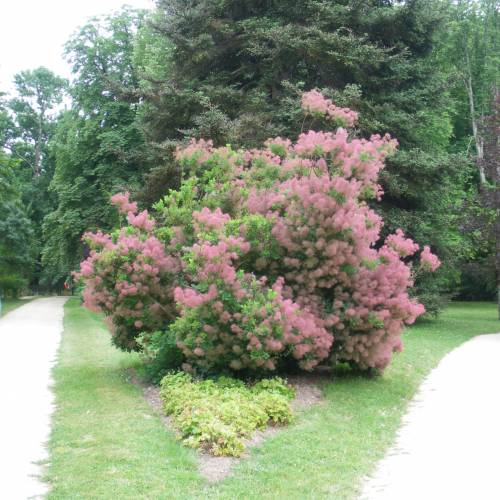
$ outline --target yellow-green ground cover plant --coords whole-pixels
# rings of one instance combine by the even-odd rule
[[[292,419],[290,403],[296,393],[281,378],[264,379],[252,385],[246,385],[243,381],[228,377],[220,377],[215,380],[196,380],[188,373],[180,372],[165,376],[162,381],[160,394],[163,401],[165,413],[172,417],[172,422],[186,445],[217,455],[240,456],[245,448],[245,440],[251,438],[255,430],[263,430],[269,425],[281,425],[290,423]]]

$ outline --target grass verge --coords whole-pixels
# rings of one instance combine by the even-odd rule
[[[2,305],[0,317],[6,316],[5,315],[18,307],[27,303],[33,299],[2,299]]]
[[[128,382],[124,369],[138,365],[137,357],[114,349],[99,317],[84,310],[73,300],[66,304],[65,329],[57,366],[54,371],[57,406],[50,443],[51,461],[47,477],[53,487],[49,499],[82,498],[133,498],[170,499],[213,498],[221,499],[286,498],[290,499],[321,498],[347,499],[356,497],[363,477],[371,471],[393,440],[406,406],[425,376],[447,352],[477,334],[500,331],[495,305],[482,303],[460,303],[450,306],[437,320],[423,322],[409,329],[404,336],[406,348],[380,378],[369,379],[340,371],[333,381],[324,387],[326,402],[302,413],[294,424],[271,437],[260,446],[252,449],[250,458],[239,463],[231,476],[211,486],[197,473],[195,453],[176,442],[144,400],[140,390]]]
[[[122,353],[111,346],[109,337],[99,316],[88,312],[80,306],[77,300],[69,300],[65,307],[64,331],[57,365],[54,370],[56,409],[53,421],[53,430],[49,444],[50,454],[50,465],[47,478],[52,487],[48,499],[135,499],[146,498],[157,499],[171,497],[183,498],[202,486],[202,481],[198,476],[193,453],[180,445],[165,430],[159,418],[153,414],[140,389],[128,382],[125,369],[137,365],[137,357],[132,354]]]

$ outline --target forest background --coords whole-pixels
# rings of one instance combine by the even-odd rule
[[[65,54],[74,74],[70,82],[41,67],[16,74],[13,93],[0,96],[0,293],[13,296],[26,291],[47,293],[61,290],[88,251],[81,238],[85,230],[110,230],[118,224],[118,216],[108,200],[116,192],[129,190],[142,208],[148,208],[180,184],[183,174],[173,157],[176,147],[191,138],[211,138],[216,146],[230,144],[234,148],[256,148],[271,136],[294,138],[300,133],[300,95],[316,87],[337,104],[355,109],[362,116],[353,133],[360,138],[386,131],[399,140],[398,153],[390,157],[382,174],[383,200],[377,207],[384,219],[383,237],[401,226],[407,236],[430,245],[443,264],[434,277],[417,279],[414,291],[432,314],[449,298],[494,299],[497,290],[498,262],[498,142],[499,4],[494,0],[449,2],[440,0],[381,1],[267,0],[158,0],[154,12],[126,8],[105,17],[90,20],[66,43]]]

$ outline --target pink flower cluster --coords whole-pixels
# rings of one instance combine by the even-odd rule
[[[207,141],[203,139],[195,140],[197,139],[191,139],[189,145],[185,147],[178,147],[176,151],[175,158],[179,161],[186,159],[193,161],[197,164],[201,164],[207,160],[210,156],[213,151],[213,142],[210,140]]]
[[[250,244],[240,237],[225,236],[221,225],[210,237],[218,236],[218,243],[200,240],[192,246],[192,253],[197,265],[197,271],[193,278],[193,286],[186,288],[175,288],[174,296],[182,315],[171,327],[177,334],[178,345],[186,357],[186,369],[200,368],[204,370],[223,370],[229,367],[235,370],[274,370],[286,355],[295,358],[302,369],[309,370],[328,357],[333,340],[332,336],[315,316],[282,295],[282,280],[278,280],[271,289],[266,287],[264,279],[258,280],[251,274],[236,271],[235,262],[250,250]],[[220,220],[220,213],[215,216]]]
[[[419,247],[410,240],[405,239],[402,232],[389,236],[386,244],[378,251],[372,248],[378,239],[381,225],[380,217],[366,205],[359,201],[360,182],[324,174],[292,178],[283,182],[264,197],[259,196],[258,190],[249,197],[248,210],[260,212],[273,222],[272,234],[281,247],[281,258],[274,262],[260,260],[257,266],[264,274],[270,270],[285,277],[285,295],[291,298],[303,309],[309,311],[321,319],[335,338],[334,351],[337,359],[352,361],[362,368],[384,368],[390,361],[392,352],[401,348],[400,336],[405,324],[410,324],[424,311],[423,306],[409,298],[407,291],[412,283],[410,268],[400,260],[400,256],[411,256]],[[256,203],[260,199],[266,199],[265,203]]]
[[[369,140],[359,139],[349,140],[347,132],[343,129],[339,129],[336,133],[309,131],[300,135],[290,154],[289,161],[296,161],[295,154],[301,158],[317,158],[318,167],[322,170],[328,170],[330,174],[337,174],[346,179],[354,178],[360,181],[365,187],[373,190],[374,194],[381,194],[381,190],[377,183],[379,172],[384,166],[384,162],[387,155],[394,151],[398,143],[387,134],[383,137],[374,134]]]
[[[348,287],[339,287],[337,296],[333,304],[333,312],[342,320],[336,327],[342,326],[337,338],[340,347],[336,354],[338,359],[350,361],[363,369],[370,368],[384,369],[391,361],[392,353],[402,350],[402,344],[400,336],[405,324],[412,324],[417,317],[425,312],[424,306],[408,296],[408,288],[412,285],[411,268],[400,260],[399,254],[385,244],[380,250],[370,250],[366,258],[379,263],[376,267],[364,266],[352,278],[352,283]]]
[[[410,239],[405,238],[403,231],[398,228],[394,234],[390,235],[386,238],[386,245],[396,252],[400,257],[406,257],[414,254],[419,249],[419,245],[415,243]]]
[[[210,230],[215,230],[219,229],[230,219],[229,215],[225,214],[218,208],[214,211],[212,211],[206,207],[204,207],[199,211],[193,211],[193,217],[195,221],[195,227],[198,233],[199,232]]]
[[[118,207],[119,213],[126,214],[130,212],[133,213],[137,213],[137,203],[129,201],[130,193],[126,192],[124,193],[118,193],[111,197],[111,203]]]
[[[130,211],[127,216],[127,220],[130,225],[143,230],[147,232],[151,232],[155,225],[155,221],[150,217],[147,210],[145,210],[140,213],[136,215]]]
[[[326,116],[330,119],[347,127],[352,127],[356,122],[358,118],[358,113],[348,108],[341,108],[333,104],[331,100],[326,98],[317,90],[312,90],[302,95],[302,108],[306,113],[314,115]]]
[[[130,195],[129,191],[123,193],[118,193],[111,197],[111,203],[116,206],[121,214],[126,214],[127,218],[127,221],[130,225],[147,232],[151,232],[156,222],[149,216],[147,209],[138,214],[137,215],[138,209],[137,203],[129,201]]]
[[[431,252],[429,246],[424,246],[424,250],[421,253],[420,258],[420,262],[421,266],[424,270],[434,272],[440,267],[441,263],[438,257]]]

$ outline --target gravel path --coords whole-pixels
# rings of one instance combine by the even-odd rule
[[[372,500],[459,500],[500,500],[500,334],[477,336],[447,355],[424,382],[406,415],[394,446],[380,463],[372,478],[367,480],[361,498]]]
[[[53,406],[53,395],[50,389],[51,381],[51,368],[55,360],[63,326],[63,307],[66,297],[54,297],[34,300],[16,309],[0,319],[0,349],[3,356],[0,366],[0,499],[13,500],[38,497],[44,494],[47,488],[36,476],[40,473],[39,467],[34,463],[47,458],[45,447],[50,431],[50,417]]]

